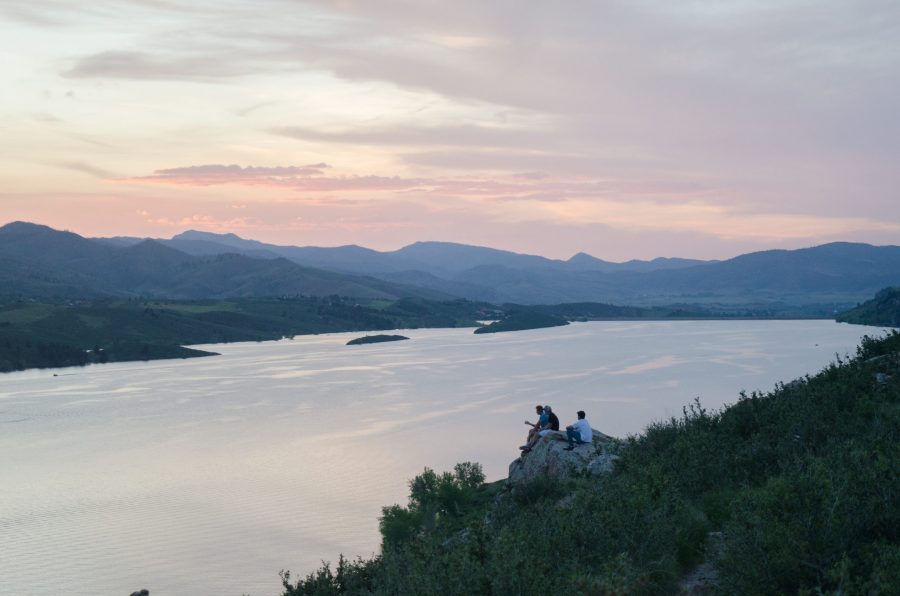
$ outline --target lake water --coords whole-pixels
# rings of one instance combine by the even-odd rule
[[[697,396],[709,408],[736,401],[739,390],[771,390],[775,383],[818,371],[840,354],[853,353],[862,334],[877,334],[882,330],[823,321],[705,321],[697,322],[596,322],[506,334],[474,335],[470,329],[407,330],[412,341],[345,347],[358,333],[298,337],[294,340],[212,346],[222,356],[200,359],[100,365],[51,371],[29,371],[0,376],[0,595],[60,594],[123,595],[146,586],[154,596],[213,594],[279,595],[279,569],[308,573],[323,559],[370,554],[378,548],[377,518],[383,505],[406,501],[408,480],[428,466],[441,471],[460,461],[481,461],[489,480],[502,478],[523,440],[536,403],[551,403],[565,425],[583,408],[594,428],[618,437],[641,431],[649,422],[674,415]]]

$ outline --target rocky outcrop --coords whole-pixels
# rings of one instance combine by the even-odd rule
[[[611,472],[617,456],[609,452],[612,442],[612,438],[594,429],[592,443],[577,445],[570,451],[564,450],[567,445],[565,432],[556,431],[539,440],[529,453],[524,453],[509,465],[508,483],[512,485],[525,484],[539,477],[545,477],[562,480],[571,476],[584,473],[599,474]]]

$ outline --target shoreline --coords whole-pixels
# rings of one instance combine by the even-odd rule
[[[479,326],[436,327],[401,327],[383,330],[339,330],[316,333],[308,333],[257,340],[242,340],[223,342],[182,344],[177,347],[200,353],[181,356],[164,356],[145,358],[134,358],[58,366],[38,366],[12,370],[0,371],[0,376],[14,373],[76,369],[82,369],[92,366],[110,364],[148,362],[156,362],[172,360],[186,360],[218,356],[222,354],[201,349],[215,346],[248,343],[267,343],[288,340],[292,340],[296,337],[312,337],[333,334],[353,334],[370,331],[400,331],[436,329],[477,329]],[[570,321],[571,324],[590,322],[693,322],[716,321],[756,321],[760,322],[771,321],[811,321],[815,320],[830,321],[840,324],[844,322],[824,317],[695,317],[674,318],[654,317],[652,318],[592,318],[585,321]],[[844,324],[881,329],[893,329],[890,327],[849,322]],[[521,329],[514,332],[528,331],[533,329]],[[553,329],[552,327],[534,329]],[[502,333],[511,333],[514,331],[506,331]]]

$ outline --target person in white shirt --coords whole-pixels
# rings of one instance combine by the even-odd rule
[[[574,444],[592,443],[593,437],[593,433],[590,424],[585,418],[585,411],[577,411],[577,419],[573,424],[566,427],[568,446],[564,449],[570,451],[574,449]]]

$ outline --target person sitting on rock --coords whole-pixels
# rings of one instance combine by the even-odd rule
[[[577,411],[577,419],[573,424],[566,427],[568,446],[564,449],[568,451],[574,450],[574,444],[579,444],[592,443],[593,437],[593,432],[590,425],[586,419],[584,411]]]
[[[555,431],[559,431],[559,418],[554,414],[550,405],[544,405],[544,411],[548,414],[549,420],[549,430]]]
[[[532,427],[529,431],[525,444],[519,447],[522,450],[526,450],[532,442],[537,433],[547,426],[549,423],[549,413],[545,411],[545,407],[539,404],[535,408],[536,413],[539,417],[537,424],[526,420],[525,424]]]
[[[537,443],[539,439],[545,437],[550,433],[559,430],[559,418],[553,413],[550,405],[545,405],[543,408],[543,412],[547,419],[547,423],[540,428],[534,433],[529,435],[529,441],[522,447],[520,447],[524,453],[528,453]]]

